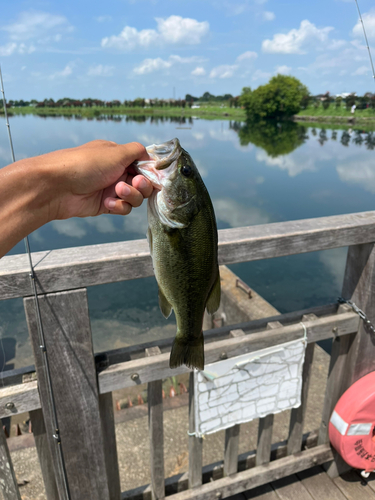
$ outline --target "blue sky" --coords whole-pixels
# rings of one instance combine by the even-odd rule
[[[183,97],[188,93],[199,96],[208,91],[216,95],[226,93],[238,95],[244,86],[257,87],[279,72],[296,76],[315,94],[328,91],[332,93],[375,91],[369,60],[354,0],[135,0],[111,0],[96,2],[86,0],[44,1],[2,1],[0,20],[0,57],[8,99],[32,98],[93,97],[104,99],[164,98]],[[375,6],[373,0],[359,0],[372,51],[375,59]]]

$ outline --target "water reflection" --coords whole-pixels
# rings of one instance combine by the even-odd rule
[[[260,122],[249,122],[245,124],[238,122],[231,122],[230,127],[238,133],[241,145],[246,145],[250,143],[262,148],[266,151],[269,156],[274,157],[289,154],[305,142],[308,138],[306,127],[289,121],[280,123],[272,120]]]
[[[265,150],[270,157],[275,157],[289,154],[306,142],[310,138],[307,127],[298,123],[292,122],[283,122],[281,123],[270,120],[263,122],[230,122],[230,128],[238,133],[240,144],[245,145],[251,143]],[[360,147],[363,143],[369,151],[375,149],[375,137],[374,132],[361,129],[352,129],[339,131],[333,130],[329,139],[328,134],[328,130],[322,127],[318,132],[316,128],[312,128],[311,133],[313,137],[317,137],[318,143],[323,147],[330,139],[336,142],[338,133],[341,132],[340,143],[347,148],[351,142]]]

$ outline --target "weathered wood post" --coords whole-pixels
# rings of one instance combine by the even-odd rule
[[[16,478],[11,459],[8,446],[6,440],[5,434],[0,419],[0,496],[3,495],[4,500],[21,500],[21,498]]]
[[[61,445],[57,444],[53,436],[57,432],[53,427],[52,411],[42,350],[40,345],[33,297],[24,299],[27,321],[34,352],[38,383],[47,436],[59,495],[61,499],[65,499],[64,486],[57,447],[61,446],[64,459],[71,500],[111,500],[108,480],[106,458],[100,414],[99,399],[88,309],[86,288],[72,291],[53,293],[39,296],[39,304],[44,331],[57,417],[61,440]],[[120,491],[119,487],[114,489]]]
[[[165,495],[164,464],[163,409],[162,386],[162,379],[148,383],[148,413],[150,440],[150,461],[151,477],[152,499],[157,500],[164,499]],[[152,356],[161,354],[160,347],[146,348],[146,356]]]
[[[194,435],[195,431],[195,414],[194,391],[194,371],[191,371],[189,381],[189,473],[188,480],[189,488],[193,488],[202,485],[202,453],[203,439]]]
[[[342,297],[355,303],[367,316],[371,323],[375,325],[375,250],[374,243],[349,246],[343,288]],[[362,320],[357,333],[346,336],[345,340],[341,339],[342,347],[338,345],[336,349],[342,355],[347,353],[344,369],[340,370],[340,380],[334,381],[340,389],[336,389],[337,399],[356,381],[375,369],[375,335]],[[348,467],[336,453],[334,461],[328,472],[332,476],[337,475]],[[332,410],[336,402],[332,401]],[[337,353],[331,353],[337,357]]]

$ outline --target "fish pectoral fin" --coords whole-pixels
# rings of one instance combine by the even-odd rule
[[[206,305],[207,313],[212,314],[218,310],[220,303],[221,291],[220,276],[218,272],[217,277],[208,297],[208,299]]]
[[[149,227],[148,226],[147,233],[147,239],[149,246],[151,256],[152,258],[153,253],[152,242],[153,244],[152,237],[152,233]]]
[[[159,305],[162,313],[165,318],[168,318],[170,315],[172,310],[172,306],[171,305],[168,301],[159,286]]]

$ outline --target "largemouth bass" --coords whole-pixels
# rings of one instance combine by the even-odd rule
[[[204,369],[204,349],[202,323],[205,308],[211,315],[218,309],[220,301],[220,279],[218,266],[217,249],[218,238],[214,211],[210,197],[201,177],[190,155],[181,147],[178,138],[159,145],[151,145],[146,148],[151,160],[137,163],[136,170],[150,180],[155,188],[148,202],[148,240],[155,274],[159,289],[159,304],[164,317],[169,317],[173,308],[176,317],[177,331],[170,355],[170,367],[174,368],[184,364],[191,368]]]

